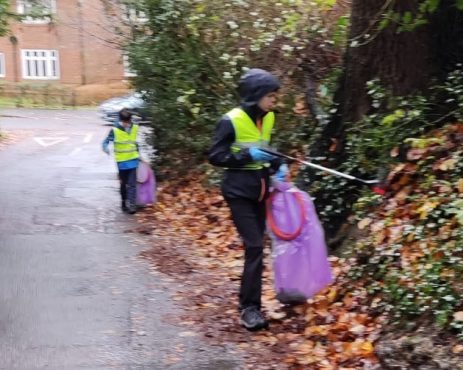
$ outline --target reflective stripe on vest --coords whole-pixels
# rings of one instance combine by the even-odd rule
[[[265,148],[269,146],[271,135],[275,120],[275,116],[273,112],[269,112],[263,117],[261,131],[243,109],[239,108],[234,108],[226,114],[230,119],[234,128],[235,134],[235,142],[233,143],[231,148],[233,152],[239,152],[242,148],[257,147]],[[269,165],[264,162],[258,162],[256,161],[243,166],[242,169],[258,170]]]
[[[116,162],[120,162],[127,161],[138,158],[139,155],[136,143],[137,136],[138,130],[138,125],[133,125],[129,133],[117,127],[113,127],[114,139],[114,148],[115,158]]]

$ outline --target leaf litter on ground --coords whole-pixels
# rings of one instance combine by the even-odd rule
[[[266,249],[263,291],[263,309],[270,322],[270,330],[254,333],[248,332],[239,325],[237,303],[239,282],[243,266],[243,246],[236,232],[225,202],[216,188],[204,188],[201,176],[194,176],[178,185],[174,182],[164,182],[158,190],[159,199],[156,205],[139,214],[138,220],[143,226],[139,228],[147,235],[146,228],[151,227],[151,248],[143,253],[159,271],[173,277],[182,284],[182,288],[172,300],[182,306],[185,313],[175,321],[189,330],[195,329],[211,342],[219,345],[233,343],[241,350],[249,365],[254,369],[331,369],[352,368],[373,369],[377,363],[374,353],[374,342],[381,328],[380,321],[368,315],[368,309],[362,306],[360,300],[361,293],[354,292],[350,297],[341,299],[339,292],[349,268],[345,261],[331,256],[336,283],[303,305],[291,307],[283,305],[276,300],[272,280],[270,247],[268,242]]]

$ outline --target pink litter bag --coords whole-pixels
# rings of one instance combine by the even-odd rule
[[[154,173],[149,164],[143,161],[140,161],[137,170],[137,205],[144,206],[155,203],[156,199],[156,183]]]
[[[298,303],[303,302],[315,295],[333,281],[331,268],[328,260],[327,249],[324,237],[324,233],[319,220],[312,200],[308,194],[285,182],[276,182],[272,194],[268,200],[267,215],[267,222],[272,242],[272,251],[275,287],[278,300],[283,303]]]

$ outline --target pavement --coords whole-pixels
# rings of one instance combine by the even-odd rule
[[[21,139],[0,150],[0,370],[109,370],[188,369],[220,370],[244,368],[241,360],[231,347],[213,346],[203,341],[200,334],[189,328],[172,324],[168,317],[177,317],[181,312],[171,298],[179,286],[139,256],[140,252],[149,247],[143,237],[132,232],[136,226],[134,217],[121,213],[116,167],[113,159],[101,152],[101,143],[109,129],[93,110],[41,110],[10,109],[0,111],[0,130],[22,135]]]

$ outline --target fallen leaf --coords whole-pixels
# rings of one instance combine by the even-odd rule
[[[457,188],[459,193],[463,193],[463,178],[462,178],[458,180],[457,184]]]
[[[355,325],[355,326],[349,329],[349,331],[358,336],[363,335],[366,331],[367,328],[363,325]]]
[[[310,326],[305,329],[304,334],[307,336],[319,335],[323,335],[323,336],[327,334],[329,330],[329,326],[325,325],[323,326]]]
[[[179,333],[179,336],[182,337],[192,337],[198,335],[194,332],[190,331],[187,331]]]
[[[437,168],[442,171],[454,170],[452,169],[454,169],[457,162],[456,159],[447,159],[438,165]]]
[[[455,312],[453,316],[456,321],[463,321],[463,311],[457,311],[459,312]]]
[[[357,225],[360,230],[362,230],[364,229],[372,223],[372,219],[367,217],[367,218],[362,219]]]
[[[280,320],[286,317],[286,313],[282,312],[269,312],[268,315],[271,319],[278,320]]]
[[[427,201],[419,208],[418,208],[416,212],[420,214],[420,219],[426,219],[429,213],[430,212],[438,206],[440,204],[437,202]]]
[[[410,149],[407,153],[407,160],[411,161],[415,161],[421,159],[428,151],[428,149],[412,148],[414,149]]]

